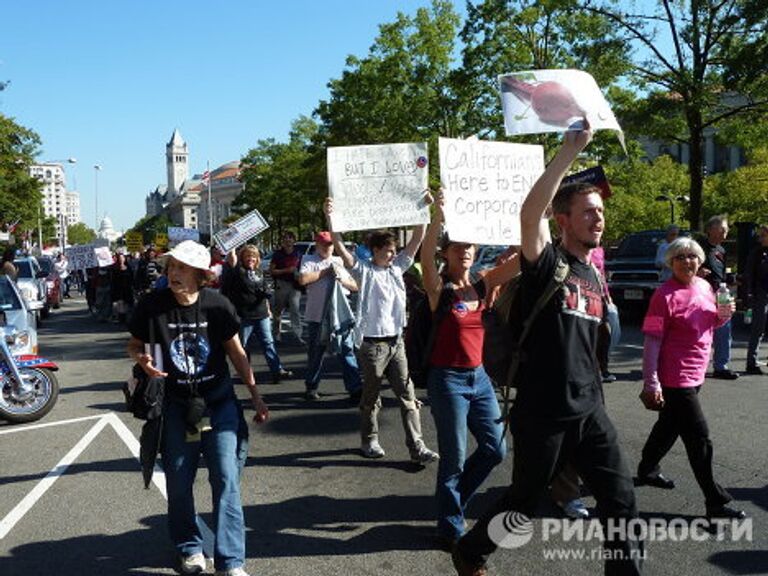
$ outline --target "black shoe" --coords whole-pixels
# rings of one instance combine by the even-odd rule
[[[736,380],[739,376],[737,373],[729,369],[724,370],[715,370],[712,375],[712,378],[718,379],[729,380]]]
[[[458,576],[487,576],[487,570],[486,566],[482,564],[478,565],[473,565],[468,562],[461,556],[458,546],[454,546],[452,553],[452,561]]]
[[[289,370],[281,369],[277,372],[272,374],[272,380],[273,384],[278,384],[281,380],[293,377],[293,372]]]
[[[450,553],[452,553],[455,547],[458,542],[458,538],[454,537],[446,536],[440,534],[436,536],[436,545],[438,549]]]
[[[764,375],[765,373],[759,366],[753,365],[755,366],[747,366],[745,373],[749,375]]]
[[[716,508],[707,508],[707,517],[711,519],[743,519],[747,517],[746,513],[742,510],[738,510],[726,505]]]
[[[305,399],[308,401],[315,401],[320,399],[320,395],[317,390],[307,390],[305,393]]]
[[[609,372],[604,372],[602,375],[602,382],[605,383],[611,383],[616,381],[618,377],[614,374]]]
[[[675,489],[675,484],[673,480],[666,477],[663,474],[659,473],[651,476],[638,476],[638,484],[651,486],[663,489]]]

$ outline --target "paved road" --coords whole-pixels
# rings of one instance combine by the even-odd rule
[[[96,323],[88,317],[82,300],[67,300],[61,310],[54,312],[41,331],[41,351],[60,363],[61,397],[53,412],[36,428],[0,425],[0,575],[169,574],[173,557],[164,530],[165,498],[156,486],[144,491],[134,452],[140,423],[121,412],[121,383],[131,367],[123,352],[127,334],[116,325]],[[372,463],[357,456],[357,412],[348,406],[335,365],[320,389],[325,395],[317,404],[303,401],[301,379],[263,387],[273,415],[269,424],[253,431],[249,459],[242,483],[247,530],[247,569],[253,575],[439,575],[451,573],[449,556],[433,548],[433,468],[419,469],[409,463],[398,416],[390,395],[381,419],[382,439],[388,458]],[[768,574],[768,501],[766,439],[768,435],[768,377],[752,377],[733,382],[707,381],[702,396],[714,440],[716,475],[753,519],[752,538],[733,542],[727,532],[722,540],[649,542],[645,573],[659,575]],[[638,404],[640,340],[636,327],[625,327],[625,341],[616,357],[615,368],[621,380],[606,387],[606,401],[633,468],[654,418]],[[637,489],[639,507],[645,517],[683,518],[686,525],[703,513],[703,503],[680,442],[664,461],[665,471],[679,482],[672,492],[643,487]],[[579,559],[549,560],[543,557],[557,546],[541,541],[542,520],[537,520],[533,540],[517,550],[497,552],[490,564],[492,574],[590,575],[602,572],[600,561]],[[510,475],[510,457],[493,474],[471,508],[470,519],[500,492]],[[202,470],[195,489],[204,520],[211,522],[206,472]],[[301,349],[286,345],[280,349],[289,368],[300,371],[305,358]],[[425,405],[423,419],[426,441],[435,446],[433,422]],[[737,333],[735,367],[743,367],[745,334]],[[565,546],[591,555],[594,542]],[[541,515],[557,518],[557,511],[543,502]],[[254,356],[254,368],[265,374],[263,358]]]

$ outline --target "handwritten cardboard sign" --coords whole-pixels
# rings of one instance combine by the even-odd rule
[[[68,268],[71,270],[85,270],[88,268],[93,268],[98,266],[98,262],[95,251],[95,247],[92,243],[87,245],[76,245],[65,248],[65,255],[68,261]]]
[[[214,234],[213,240],[222,252],[226,253],[244,243],[269,228],[269,225],[257,209],[250,212],[233,223],[227,228]]]
[[[609,105],[597,84],[591,75],[580,70],[537,70],[501,75],[499,79],[506,134],[511,135],[556,132],[582,129],[584,117],[588,120],[592,130],[609,129],[617,131],[623,146],[623,133]]]
[[[336,147],[329,147],[327,153],[329,194],[335,203],[331,220],[332,230],[339,231],[364,230],[423,224],[429,222],[429,209],[422,199],[428,186],[428,160],[426,143],[402,143],[394,144]]]
[[[543,147],[536,145],[483,141],[476,139],[463,140],[439,138],[439,146],[441,183],[445,199],[444,211],[446,228],[451,239],[457,241],[481,244],[502,245],[520,245],[520,207],[531,188],[544,170],[544,158]]]

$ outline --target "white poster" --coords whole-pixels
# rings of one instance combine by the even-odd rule
[[[479,244],[502,245],[520,245],[520,208],[529,191],[544,170],[544,152],[542,146],[501,142],[482,141],[477,139],[462,140],[439,138],[440,176],[445,199],[444,211],[446,228],[452,240]]]
[[[327,151],[327,161],[329,196],[333,199],[332,230],[339,232],[425,224],[429,221],[429,210],[423,198],[428,187],[428,160],[426,143],[401,143],[395,144],[337,147],[329,147]]]
[[[226,253],[244,243],[270,227],[258,210],[255,209],[230,225],[229,227],[219,232],[214,235],[214,241],[222,252]]]
[[[94,250],[99,267],[107,267],[113,265],[113,258],[111,253],[109,247],[105,247],[96,247]]]
[[[564,69],[566,70],[537,70],[501,75],[499,79],[506,134],[511,135],[556,132],[582,129],[584,117],[588,120],[592,130],[609,129],[617,131],[623,146],[623,133],[609,105],[591,74],[582,71]]]
[[[191,229],[180,227],[169,226],[167,229],[169,244],[174,245],[186,240],[192,240],[199,243],[200,235],[198,229]]]
[[[98,263],[94,249],[95,248],[93,244],[86,245],[76,245],[65,248],[65,255],[68,261],[68,268],[71,270],[83,270],[90,268],[97,267]]]

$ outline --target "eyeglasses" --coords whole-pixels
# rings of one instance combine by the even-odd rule
[[[678,254],[674,256],[675,261],[684,262],[690,260],[698,260],[698,256],[696,254],[690,253],[688,254]]]

